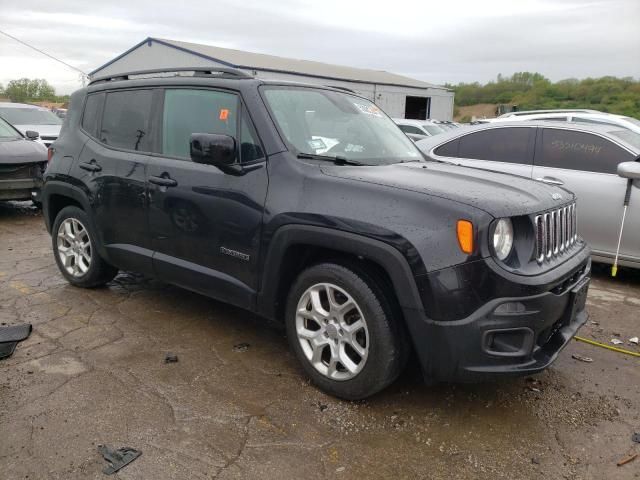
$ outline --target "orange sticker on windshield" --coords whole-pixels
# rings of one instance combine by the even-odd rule
[[[219,114],[219,118],[220,120],[224,120],[226,121],[228,119],[229,111],[228,109],[221,109]]]

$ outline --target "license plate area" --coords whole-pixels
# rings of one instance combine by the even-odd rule
[[[590,277],[585,277],[581,282],[571,289],[570,300],[570,304],[569,315],[566,321],[571,321],[574,317],[576,313],[584,309],[585,308],[589,285],[590,283]]]
[[[585,277],[568,292],[569,299],[563,315],[551,328],[542,333],[538,339],[538,345],[542,346],[548,342],[561,328],[569,324],[575,317],[577,313],[585,308],[589,285],[590,281],[590,277]]]

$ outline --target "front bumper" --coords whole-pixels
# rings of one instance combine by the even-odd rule
[[[582,252],[566,262],[562,269],[541,279],[529,278],[527,285],[512,285],[518,280],[511,275],[491,280],[499,284],[496,290],[522,294],[503,296],[487,300],[467,317],[451,320],[435,320],[422,313],[422,319],[417,312],[408,313],[414,318],[408,322],[425,377],[432,380],[467,382],[483,381],[500,376],[529,374],[538,372],[548,367],[587,319],[585,304],[590,279],[591,263],[589,256],[589,249],[585,247]],[[470,301],[477,302],[479,294],[470,287],[466,291]],[[463,285],[473,283],[473,278],[463,278],[458,268],[456,275]]]

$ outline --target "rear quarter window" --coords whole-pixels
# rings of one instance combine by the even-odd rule
[[[566,130],[544,128],[542,134],[542,140],[539,149],[536,153],[536,165],[547,167],[586,171],[599,173],[616,174],[618,163],[634,160],[633,155],[608,139],[589,133]]]
[[[82,120],[82,128],[85,132],[94,137],[97,137],[97,130],[99,122],[99,117],[105,95],[102,93],[94,94],[88,96],[85,103]]]

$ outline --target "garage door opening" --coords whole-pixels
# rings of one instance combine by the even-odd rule
[[[407,96],[405,106],[405,119],[425,120],[430,117],[430,97],[419,97]]]

